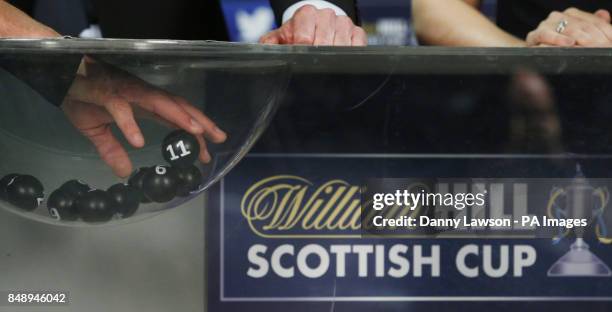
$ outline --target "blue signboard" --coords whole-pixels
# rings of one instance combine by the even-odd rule
[[[547,168],[546,172],[554,174],[554,167],[548,159],[510,160],[495,158],[417,156],[335,155],[273,155],[258,154],[248,156],[220,183],[220,187],[211,196],[208,219],[209,299],[212,308],[220,305],[229,310],[246,302],[289,303],[368,302],[393,306],[410,302],[495,301],[545,302],[554,301],[612,301],[611,276],[556,276],[550,273],[551,267],[569,250],[576,239],[570,236],[557,240],[531,237],[497,239],[469,236],[460,238],[400,237],[362,238],[359,226],[359,185],[365,179],[376,177],[460,177],[475,172],[474,167],[482,168],[492,177],[511,177],[516,168]],[[612,264],[612,250],[607,239],[599,233],[587,233],[586,240],[592,253],[606,266]],[[366,310],[372,306],[351,305],[351,311]],[[297,305],[297,311],[308,311],[311,306]],[[514,207],[507,205],[504,212],[512,216]],[[597,160],[591,160],[589,165],[598,166]]]

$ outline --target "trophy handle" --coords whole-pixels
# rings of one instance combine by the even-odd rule
[[[547,214],[549,218],[553,219],[557,219],[568,213],[558,205],[557,202],[559,199],[565,197],[567,194],[565,190],[560,187],[554,186],[551,190],[547,207]],[[569,234],[569,229],[558,228],[557,236],[553,237],[553,244],[559,243],[563,238]]]
[[[608,236],[609,235],[607,226],[603,217],[603,214],[608,204],[610,195],[607,187],[596,188],[593,192],[593,196],[599,199],[600,207],[593,207],[594,216],[592,216],[596,219],[597,223],[595,227],[595,233],[597,238],[600,243],[607,244],[612,244],[612,237]]]

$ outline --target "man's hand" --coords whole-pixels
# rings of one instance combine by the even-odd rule
[[[60,35],[52,29],[36,21],[23,12],[3,0],[0,0],[0,38],[45,38],[60,37]]]
[[[115,123],[132,146],[139,148],[145,146],[145,140],[134,116],[149,117],[169,126],[183,129],[196,136],[200,144],[200,161],[209,162],[211,157],[207,150],[204,137],[215,143],[220,143],[226,140],[227,135],[199,110],[182,98],[168,93],[145,82],[125,72],[84,57],[76,77],[61,107],[69,119],[78,130],[92,142],[103,160],[112,168],[115,174],[121,177],[126,177],[132,172],[132,164],[126,151],[112,133],[110,126]],[[24,13],[4,1],[0,0],[0,37],[21,38],[39,38],[60,37],[58,33],[46,26],[32,19]]]
[[[557,46],[568,47],[572,46],[591,47],[608,47],[612,46],[612,29],[610,13],[606,10],[599,10],[594,13],[585,12],[574,8],[570,8],[562,12],[551,12],[547,19],[540,23],[537,29],[529,33],[526,39],[528,46]]]
[[[216,126],[214,122],[207,117],[199,110],[182,98],[168,93],[145,82],[127,73],[85,57],[74,82],[70,89],[62,107],[68,118],[79,131],[91,141],[104,161],[112,168],[115,174],[121,177],[127,177],[132,171],[132,164],[125,149],[113,135],[110,126],[114,122],[131,145],[137,148],[144,147],[145,140],[135,118],[135,114],[145,117],[151,117],[169,126],[180,128],[196,136],[201,146],[200,160],[205,163],[210,161],[211,157],[207,150],[203,136],[215,143],[220,143],[226,140],[226,134]]]
[[[362,28],[355,25],[349,17],[345,16],[337,16],[332,9],[318,9],[311,5],[305,5],[296,11],[295,15],[278,29],[272,31],[265,35],[260,39],[260,43],[267,44],[289,44],[343,46],[363,46],[367,45],[367,36],[365,32]]]

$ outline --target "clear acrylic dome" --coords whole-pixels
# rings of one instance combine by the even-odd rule
[[[254,51],[258,46],[244,46],[235,50],[235,45],[208,42],[58,39],[54,40],[0,40],[0,154],[0,178],[6,177],[0,185],[0,206],[28,218],[61,225],[97,225],[138,220],[178,206],[195,197],[223,177],[248,151],[268,124],[289,80],[288,63]],[[102,206],[88,205],[84,194],[70,193],[70,203],[61,202],[65,209],[71,209],[71,218],[59,216],[48,197],[70,180],[80,180],[92,189],[104,191],[118,183],[132,184],[131,190],[146,194],[131,217],[119,212],[116,200],[105,195]],[[182,167],[167,161],[186,152],[181,145],[164,158],[163,139],[178,128],[193,132],[186,137],[199,137],[201,149],[191,148],[201,156],[193,162],[202,177],[185,192],[184,177],[175,175]],[[152,192],[130,180],[127,176],[139,168],[154,168],[159,165],[167,166],[174,174],[168,183],[183,183],[183,194],[179,195],[172,185],[160,191],[167,191],[170,198],[149,202]],[[33,210],[15,199],[21,196],[17,183],[28,184],[23,178],[15,179],[11,174],[36,177],[44,189],[44,196]],[[125,139],[133,134],[130,119],[132,115],[144,138],[144,146],[139,146],[137,139]],[[85,217],[89,208],[102,210],[102,218]],[[225,133],[224,137],[213,134],[206,117]],[[191,118],[205,131],[193,131]],[[129,158],[127,163],[120,147],[112,141],[114,136]],[[155,174],[151,173],[147,177],[152,185]]]

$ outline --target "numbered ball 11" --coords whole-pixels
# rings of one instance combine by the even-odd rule
[[[29,211],[36,209],[44,200],[44,189],[42,183],[34,177],[29,175],[19,175],[10,181],[6,188],[7,198],[10,203],[22,209]]]
[[[179,178],[174,168],[163,166],[157,166],[145,174],[143,181],[143,190],[146,197],[151,200],[158,203],[165,203],[170,201],[176,197],[179,185]]]
[[[162,149],[163,158],[171,165],[175,167],[181,167],[185,168],[191,166],[199,157],[200,146],[195,136],[183,130],[176,130],[171,133],[163,140]]]

